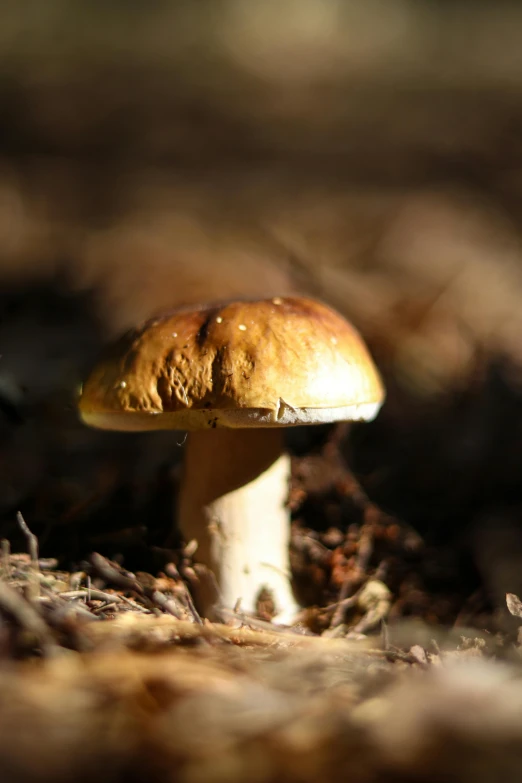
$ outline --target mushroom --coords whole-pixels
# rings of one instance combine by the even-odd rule
[[[239,600],[244,611],[255,612],[261,589],[270,591],[279,618],[286,621],[298,611],[290,583],[289,549],[290,517],[286,503],[290,476],[290,459],[284,448],[283,427],[349,420],[372,420],[376,415],[385,397],[381,379],[358,332],[339,314],[319,301],[301,297],[275,298],[265,300],[232,302],[180,309],[151,321],[122,338],[94,370],[83,387],[79,405],[83,422],[98,428],[129,431],[163,429],[188,430],[178,508],[178,526],[186,540],[197,539],[196,561],[211,569],[216,578],[221,606],[233,608]],[[212,617],[217,596],[208,591],[198,596],[200,612]]]

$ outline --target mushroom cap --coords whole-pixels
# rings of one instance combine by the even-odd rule
[[[85,423],[98,428],[117,430],[141,430],[164,429],[193,430],[218,427],[269,427],[330,422],[342,420],[370,420],[376,415],[384,399],[383,384],[360,335],[342,316],[321,302],[303,297],[276,298],[255,301],[241,301],[180,309],[151,321],[120,339],[95,368],[83,387],[79,403],[80,414]]]

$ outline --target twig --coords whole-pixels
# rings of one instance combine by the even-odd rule
[[[11,572],[10,563],[10,544],[9,540],[4,538],[1,543],[2,552],[3,574],[4,578],[8,580],[10,576]]]
[[[203,621],[196,608],[189,589],[186,583],[182,577],[175,564],[171,562],[167,564],[165,570],[168,576],[176,580],[177,584],[179,584],[183,591],[183,596],[187,609],[196,623],[203,626]]]
[[[187,608],[193,619],[197,624],[203,625],[203,621],[197,610],[193,601],[192,596],[185,583],[183,581],[184,591],[184,597],[186,604]]]
[[[17,624],[19,628],[27,632],[39,642],[42,654],[46,655],[50,655],[56,652],[58,648],[46,623],[33,606],[19,592],[15,590],[6,583],[0,582],[0,611]]]
[[[38,559],[38,538],[30,530],[21,512],[19,510],[16,515],[17,522],[25,537],[28,545],[28,549],[31,561],[31,568],[29,572],[29,576],[28,585],[31,600],[37,599],[40,594],[39,566]]]
[[[108,602],[101,605],[93,609],[92,608],[92,613],[97,616],[105,612],[110,609],[117,607],[120,603],[117,601],[111,601],[113,602]]]
[[[52,571],[58,567],[58,562],[57,558],[51,557],[43,558],[39,557],[38,562],[38,567],[42,570]]]
[[[151,609],[141,605],[128,597],[121,594],[117,594],[121,601],[127,604],[135,610],[141,612],[139,613],[152,614]]]
[[[298,636],[312,636],[313,634],[301,631],[299,628],[282,625],[278,625],[246,614],[236,610],[231,610],[221,607],[218,611],[225,622],[235,621],[240,623],[242,627],[261,631],[265,631],[272,634]]]
[[[61,593],[57,593],[48,588],[42,586],[42,591],[45,595],[38,598],[39,603],[45,605],[49,605],[53,608],[60,608],[69,610],[75,614],[87,619],[96,619],[91,611],[85,604],[75,600],[67,600]]]
[[[390,643],[389,630],[388,625],[383,618],[381,621],[381,641],[382,647],[384,651],[388,651],[390,648]]]
[[[121,589],[135,593],[144,602],[148,609],[158,608],[179,619],[183,618],[183,613],[174,599],[169,598],[159,591],[145,585],[137,578],[121,572],[115,565],[98,553],[92,553],[91,562],[99,574],[107,581],[114,584]],[[186,594],[187,607],[194,618],[195,622],[202,622],[193,605],[189,603],[190,596]]]
[[[114,585],[118,588],[136,593],[145,598],[145,592],[143,587],[136,578],[123,573],[110,561],[98,553],[92,553],[90,559],[91,564],[99,575],[107,582]]]
[[[180,620],[184,618],[184,614],[175,601],[169,598],[159,591],[155,590],[152,594],[152,599],[157,606],[173,616]]]
[[[119,595],[106,592],[98,589],[90,588],[86,588],[82,589],[74,590],[58,593],[61,598],[65,598],[73,600],[75,599],[82,598],[87,601],[96,600],[108,601],[112,602],[122,600]]]
[[[164,613],[160,617],[141,616],[131,625],[117,617],[110,622],[102,622],[89,625],[85,629],[91,641],[100,640],[114,635],[131,634],[134,639],[141,631],[146,637],[152,628],[157,629],[158,633],[165,632],[165,641],[170,641],[174,638],[184,640],[203,638],[210,640],[220,639],[232,641],[236,646],[251,646],[267,648],[282,649],[304,648],[342,655],[361,654],[374,658],[387,658],[387,653],[372,646],[369,639],[356,640],[342,639],[331,639],[315,635],[301,635],[288,629],[279,629],[271,625],[270,630],[256,630],[246,627],[235,628],[219,623],[206,622],[202,625],[187,621],[181,621]]]
[[[21,512],[19,510],[16,515],[17,522],[27,540],[29,553],[31,558],[31,560],[38,568],[38,539],[30,530]]]
[[[343,623],[347,609],[354,605],[351,601],[357,594],[351,595],[353,589],[363,574],[367,573],[369,561],[373,550],[373,533],[370,525],[366,523],[361,527],[358,550],[355,563],[350,573],[344,581],[340,590],[338,602],[330,623],[330,628],[335,628]]]
[[[414,655],[410,652],[406,652],[395,648],[391,648],[382,652],[386,660],[391,663],[401,662],[414,665],[418,665],[422,668],[427,668],[428,664],[423,663]]]

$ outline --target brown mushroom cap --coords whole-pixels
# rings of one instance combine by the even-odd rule
[[[151,321],[122,338],[94,370],[84,385],[79,405],[82,419],[91,426],[116,430],[181,429],[190,430],[219,427],[269,427],[374,418],[382,403],[385,393],[380,377],[358,332],[339,314],[322,303],[304,297],[286,297],[255,301],[244,301],[179,310]]]

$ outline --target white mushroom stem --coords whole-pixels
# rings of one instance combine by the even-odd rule
[[[223,429],[190,432],[187,440],[178,511],[180,528],[185,540],[196,539],[199,545],[194,559],[213,570],[219,587],[222,607],[233,608],[239,599],[242,611],[254,613],[261,588],[270,590],[282,622],[293,617],[298,609],[291,589],[289,555],[290,519],[286,505],[290,475],[290,457],[284,453],[282,430],[278,429]],[[212,606],[199,606],[203,614],[212,614]]]

